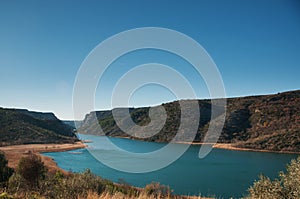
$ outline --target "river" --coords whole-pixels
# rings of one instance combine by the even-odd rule
[[[87,149],[80,149],[72,151],[48,153],[43,154],[52,158],[57,162],[58,166],[68,171],[81,172],[88,168],[95,174],[113,181],[117,182],[121,179],[134,186],[142,187],[154,181],[165,185],[169,185],[175,194],[193,195],[212,196],[225,198],[234,197],[240,197],[247,194],[247,188],[253,184],[254,180],[257,180],[259,175],[263,174],[271,178],[275,178],[280,170],[284,170],[286,165],[292,159],[297,157],[297,155],[289,154],[266,153],[258,152],[235,151],[220,149],[213,149],[209,155],[202,159],[198,159],[199,145],[192,145],[180,158],[165,168],[156,171],[140,174],[123,172],[110,168],[94,158]],[[103,156],[114,162],[123,164],[134,165],[136,160],[131,158],[121,158],[117,155],[118,151],[112,150],[103,144],[104,137],[91,135],[81,135],[81,139],[92,140],[93,142],[88,144],[93,147],[100,146],[97,150]],[[162,143],[146,142],[120,138],[110,138],[111,141],[118,146],[130,151],[142,153],[143,152],[149,152],[158,149],[166,145]],[[182,147],[182,144],[177,144],[178,147]]]

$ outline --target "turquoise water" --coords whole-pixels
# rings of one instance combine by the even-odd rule
[[[234,151],[219,149],[213,149],[211,153],[203,159],[198,158],[199,146],[191,146],[179,159],[170,165],[160,170],[154,172],[139,174],[134,174],[122,172],[112,169],[99,162],[89,153],[87,149],[82,149],[66,152],[44,153],[46,155],[53,158],[61,168],[75,172],[81,172],[88,168],[98,175],[116,182],[121,178],[132,185],[142,187],[154,181],[162,184],[169,185],[177,194],[194,195],[214,196],[226,198],[231,197],[241,197],[247,193],[247,188],[252,184],[254,180],[258,179],[258,175],[262,173],[272,178],[276,177],[280,170],[284,170],[285,166],[292,158],[296,158],[298,155],[269,153]],[[130,151],[137,152],[149,152],[160,148],[165,145],[161,143],[144,142],[119,138],[109,138],[118,146]],[[133,165],[135,161],[134,159],[119,159],[118,152],[110,150],[107,146],[103,145],[103,137],[90,135],[80,135],[84,139],[93,140],[92,146],[100,146],[97,150],[112,161]],[[183,147],[179,143],[177,147]]]

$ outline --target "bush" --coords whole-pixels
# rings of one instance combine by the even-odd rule
[[[63,176],[59,171],[55,175],[49,176],[44,180],[40,188],[40,193],[48,198],[64,198],[73,199],[71,198],[77,199],[78,196],[86,197],[89,191],[99,193],[103,192],[105,188],[103,184],[103,180],[99,177],[95,175],[88,169],[82,173],[72,173],[67,176]]]
[[[31,153],[26,157],[22,157],[19,162],[17,169],[17,174],[19,175],[26,181],[30,188],[39,188],[39,183],[41,179],[44,179],[46,174],[47,170],[44,164],[41,160],[41,159],[38,155]]]
[[[56,174],[48,173],[44,178],[44,173],[40,172],[38,176],[39,181],[38,183],[38,187],[35,186],[36,181],[32,178],[26,179],[25,171],[19,169],[10,177],[7,189],[6,189],[9,194],[13,194],[14,198],[25,198],[29,199],[38,198],[69,199],[102,198],[121,198],[125,199],[138,198],[152,199],[165,198],[172,198],[169,187],[155,183],[148,185],[144,188],[137,188],[130,185],[123,180],[120,180],[118,185],[109,180],[104,179],[94,174],[88,169],[82,173],[70,173],[64,176],[59,170]],[[26,168],[24,165],[32,165],[27,162],[36,162],[27,160],[36,160],[36,157],[27,157],[25,162],[23,159],[19,164],[19,168]],[[32,187],[32,183],[29,183],[29,180],[32,181],[35,187]],[[8,194],[4,194],[5,198]],[[40,171],[44,171],[42,168]],[[33,167],[26,167],[31,168]]]
[[[13,197],[8,194],[9,193],[4,192],[0,194],[0,199],[13,199]]]
[[[290,164],[288,166],[287,164],[287,169],[286,173],[282,172],[279,173],[279,179],[271,180],[267,177],[261,175],[259,180],[255,182],[254,182],[253,186],[249,188],[249,199],[262,199],[266,198],[279,199],[299,199],[300,197],[300,155],[296,160],[292,160]]]
[[[155,197],[156,198],[167,197],[169,198],[171,194],[172,191],[171,191],[169,187],[164,185],[160,185],[160,183],[152,182],[152,183],[145,186],[144,190],[149,197],[150,195]]]
[[[10,177],[13,173],[14,170],[11,168],[10,168],[7,166],[8,162],[5,157],[4,153],[0,152],[0,183],[1,185],[6,184],[6,183]]]

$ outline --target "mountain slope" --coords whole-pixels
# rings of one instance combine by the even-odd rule
[[[69,143],[73,142],[77,140],[72,128],[58,120],[53,113],[48,113],[32,112],[27,110],[21,109],[8,109],[0,108],[0,146],[20,144],[45,143]]]
[[[224,127],[218,141],[220,143],[232,143],[239,147],[255,149],[263,149],[277,151],[295,151],[300,152],[300,90],[268,95],[244,97],[227,99],[226,114],[226,118]],[[123,132],[116,124],[113,118],[112,111],[98,111],[87,114],[79,131],[80,133],[95,134],[114,136],[129,137],[133,139],[139,139],[133,136],[130,136]],[[179,101],[163,104],[167,114],[167,119],[165,124],[159,133],[151,137],[143,139],[147,141],[168,142],[174,138],[178,131],[180,123],[180,110]],[[200,114],[198,130],[195,138],[189,137],[189,130],[188,126],[183,132],[179,132],[180,136],[178,141],[194,140],[194,142],[201,142],[209,126],[211,119],[211,104],[210,100],[198,100]],[[131,108],[130,113],[133,121],[141,126],[149,124],[150,120],[148,113],[149,107],[145,108]],[[193,100],[185,100],[188,107]],[[98,122],[101,126],[101,130],[97,124]],[[95,115],[98,117],[91,117]]]

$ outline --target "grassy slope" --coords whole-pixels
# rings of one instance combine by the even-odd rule
[[[0,146],[20,144],[45,143],[66,143],[75,142],[76,138],[71,127],[63,123],[54,116],[54,114],[49,113],[45,113],[31,112],[26,110],[14,109],[6,109],[0,108]]]
[[[300,152],[300,91],[298,90],[273,95],[255,96],[236,98],[231,98],[227,99],[226,121],[218,143],[233,143],[240,147],[255,149],[262,149],[278,151],[295,151]],[[111,111],[98,111],[87,115],[80,130],[81,133],[96,134],[103,134],[111,136],[129,136],[119,129],[114,120]],[[165,125],[159,133],[149,138],[143,139],[147,141],[168,142],[177,134],[180,122],[180,109],[179,102],[172,102],[163,105],[167,113],[167,119]],[[201,142],[209,126],[211,115],[211,105],[210,100],[199,100],[200,116],[199,128],[195,138],[190,138],[188,133],[190,129],[186,127],[184,132],[182,132],[179,141],[184,141],[194,139],[194,142]],[[150,120],[148,116],[148,112],[149,108],[137,108],[135,109],[130,109],[132,120],[141,126],[149,124]],[[91,117],[94,113],[97,115],[98,121]],[[97,122],[101,125],[103,132],[100,132]],[[125,121],[129,118],[124,118],[124,123]],[[187,108],[190,108],[187,102]],[[161,117],[159,114],[157,117]]]

